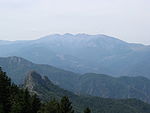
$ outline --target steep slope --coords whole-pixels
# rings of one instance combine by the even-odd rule
[[[0,58],[0,65],[8,74],[12,79],[14,83],[22,84],[26,74],[31,70],[34,70],[42,75],[47,76],[54,84],[58,85],[62,88],[73,92],[79,95],[83,95],[81,94],[96,96],[107,98],[136,98],[144,101],[150,103],[150,98],[149,93],[150,95],[150,80],[146,78],[142,77],[121,77],[117,78],[106,75],[101,74],[89,73],[82,75],[60,69],[47,65],[35,64],[22,58],[16,57],[9,57],[7,58]]]
[[[144,101],[150,103],[150,95],[149,97],[150,91],[150,80],[146,78],[142,77],[122,77],[116,78],[106,75],[90,73],[89,73],[81,76],[78,81],[79,84],[77,85],[75,90],[73,91],[76,92],[78,93],[76,94],[88,94],[94,96],[98,96],[106,98],[136,98]]]
[[[55,97],[59,99],[61,97],[65,95],[69,97],[73,103],[74,107],[76,110],[76,112],[81,113],[85,107],[89,106],[92,110],[93,113],[131,113],[149,113],[150,111],[150,105],[138,100],[134,99],[119,100],[111,99],[106,99],[95,97],[78,96],[66,90],[59,88],[59,86],[54,85],[47,77],[43,77],[43,78],[37,73],[33,71],[31,71],[26,78],[24,87],[28,88],[29,90],[30,91],[38,94],[42,99],[47,100],[48,100]]]
[[[72,98],[77,96],[73,94],[73,93],[66,90],[62,89],[56,85],[53,84],[48,78],[49,77],[44,76],[42,77],[41,75],[34,71],[30,71],[26,77],[24,82],[24,86],[26,89],[27,87],[30,92],[38,94],[40,97],[42,99],[46,101],[47,100],[49,100],[55,97],[55,98],[59,98],[63,96],[70,96],[68,97]]]
[[[31,62],[49,64],[57,67],[75,72],[84,73],[92,73],[90,72],[98,73],[102,73],[115,76],[142,76],[149,77],[150,73],[150,69],[149,71],[150,66],[148,60],[149,62],[150,54],[150,46],[144,46],[146,45],[128,43],[115,38],[103,35],[96,35],[78,34],[74,35],[70,34],[58,35],[60,34],[56,34],[54,35],[50,35],[37,40],[27,41],[18,41],[0,44],[0,52],[1,50],[0,56],[19,56],[27,59],[33,61]],[[3,50],[7,50],[8,51],[3,51]]]
[[[75,73],[68,71],[67,71],[47,65],[35,64],[22,58],[18,57],[8,57],[6,58],[0,58],[0,67],[2,67],[4,71],[8,73],[8,76],[12,78],[13,82],[17,83],[18,84],[22,84],[26,74],[31,70],[34,70],[43,75],[47,76],[56,84],[57,84],[66,89],[73,90],[73,83],[75,83],[79,75]],[[69,87],[68,85],[69,83]]]

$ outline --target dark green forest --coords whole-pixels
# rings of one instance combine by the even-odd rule
[[[23,89],[12,83],[10,78],[7,76],[5,72],[4,73],[0,67],[0,113],[74,113],[74,111],[72,105],[72,104],[67,96],[62,97],[60,101],[53,99],[48,102],[41,102],[39,98],[38,98],[36,94],[32,94],[32,96],[27,89]],[[91,112],[88,107],[84,111],[84,113],[89,113]]]
[[[18,86],[11,82],[11,79],[7,76],[5,72],[4,73],[0,67],[0,113],[150,113],[150,105],[139,100],[133,99],[109,99],[97,97],[87,96],[79,96],[67,91],[62,89],[57,86],[53,85],[49,80],[45,78],[46,79],[42,81],[41,79],[35,79],[37,77],[38,77],[36,73],[33,73],[32,77],[35,77],[34,80],[26,83],[31,83],[35,85],[36,86],[31,85],[31,88],[35,88],[37,90],[33,90],[33,93],[22,86]],[[40,99],[40,94],[44,94],[43,99],[41,97]],[[25,84],[28,85],[30,84]],[[38,89],[41,88],[43,89]],[[52,97],[54,98],[49,98]]]

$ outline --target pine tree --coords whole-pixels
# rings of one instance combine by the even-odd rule
[[[87,107],[84,111],[84,113],[91,113],[91,110]]]
[[[28,90],[26,88],[25,90],[22,95],[23,95],[23,101],[22,99],[23,106],[23,110],[24,108],[23,113],[31,113],[31,97]]]
[[[40,108],[41,104],[39,99],[38,99],[36,95],[31,96],[28,90],[27,89],[23,90],[25,89],[21,89],[16,85],[11,83],[11,80],[7,77],[6,73],[1,70],[1,67],[0,70],[0,113],[37,113]]]
[[[33,113],[37,113],[39,111],[41,104],[40,100],[39,99],[35,93],[31,98],[31,112]]]
[[[4,73],[0,67],[0,107],[1,111],[5,112],[3,113],[8,113],[10,110],[11,105],[10,104],[10,94],[11,96],[10,90],[11,82],[10,78],[7,77],[5,71]]]
[[[16,85],[13,85],[11,88],[12,95],[11,96],[11,112],[9,113],[24,113],[25,106],[24,108],[25,105],[24,104],[23,94],[24,96],[24,92],[21,88],[20,90]]]
[[[66,96],[65,96],[63,97],[62,98],[60,104],[60,113],[74,113],[74,111],[71,104],[73,104],[68,100],[70,99]]]
[[[12,105],[11,108],[11,112],[9,113],[22,113],[23,111],[23,106],[19,101],[15,101]]]
[[[0,113],[4,113],[3,105],[1,103],[0,106]]]
[[[54,99],[44,105],[41,107],[43,108],[41,108],[39,113],[60,113],[60,111],[59,102],[58,102]]]

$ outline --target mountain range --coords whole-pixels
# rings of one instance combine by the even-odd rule
[[[24,85],[24,88],[28,88],[29,91],[33,93],[36,93],[43,101],[47,101],[53,98],[58,99],[58,101],[61,97],[66,96],[68,96],[73,103],[73,106],[75,110],[75,113],[81,113],[85,107],[90,106],[90,108],[92,111],[92,113],[149,113],[150,111],[150,105],[138,100],[134,99],[117,100],[115,99],[106,99],[98,97],[84,96],[79,96],[69,91],[63,89],[56,85],[55,85],[45,76],[42,77],[41,75],[34,71],[30,71],[26,77]]]
[[[47,64],[63,69],[71,71],[77,73],[97,73],[106,74],[117,77],[120,76],[143,76],[149,78],[150,78],[150,65],[149,61],[150,55],[150,46],[142,45],[143,44],[128,43],[124,41],[120,40],[116,38],[104,35],[99,35],[77,34],[76,35],[70,34],[66,34],[62,35],[58,34],[53,34],[55,35],[50,35],[36,40],[20,41],[0,41],[0,52],[1,50],[0,57],[17,56],[22,57],[35,63],[42,64]]]
[[[79,78],[78,83],[75,87],[74,93],[75,92],[78,94],[87,94],[89,95],[102,97],[107,98],[117,98],[115,99],[122,98],[136,98],[144,101],[150,103],[150,95],[149,97],[150,91],[150,87],[149,89],[150,84],[150,80],[144,77],[138,76],[140,77],[126,77],[128,76],[120,77],[114,77],[106,75],[100,74],[90,73],[88,73],[83,75]]]
[[[101,97],[106,98],[114,98],[119,99],[132,98],[136,98],[144,101],[150,103],[150,95],[149,97],[150,91],[150,81],[148,78],[142,77],[126,77],[128,76],[120,77],[114,77],[102,74],[89,73],[85,74],[80,74],[68,71],[51,66],[50,65],[38,64],[33,63],[25,59],[18,57],[7,57],[5,58],[0,58],[0,65],[3,69],[13,81],[14,82],[18,84],[23,84],[25,78],[27,74],[31,71],[35,71],[40,74],[44,76],[48,76],[46,77],[51,80],[53,84],[58,85],[59,87],[69,91],[73,92],[77,95],[88,95]]]

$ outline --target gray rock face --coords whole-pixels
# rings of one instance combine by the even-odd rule
[[[36,85],[40,83],[40,84],[43,83],[43,78],[42,80],[41,74],[40,76],[37,72],[33,71],[30,71],[27,75],[25,79],[24,85],[25,87],[26,88],[31,92],[38,93],[36,92],[35,92],[34,87],[36,87]]]

